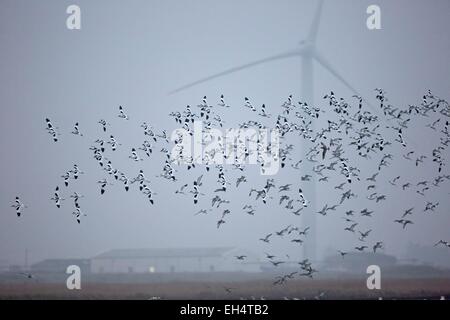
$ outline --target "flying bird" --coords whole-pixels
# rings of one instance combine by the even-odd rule
[[[20,217],[22,213],[22,209],[27,208],[27,206],[21,202],[20,198],[17,195],[15,198],[15,202],[10,206],[13,207],[15,209],[17,217]]]

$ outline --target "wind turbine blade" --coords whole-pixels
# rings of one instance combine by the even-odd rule
[[[357,90],[350,85],[350,83],[345,80],[332,66],[319,52],[315,51],[313,54],[313,56],[319,64],[320,64],[332,74],[346,86],[352,93],[356,95],[361,96]],[[376,108],[367,101],[366,99],[362,98],[363,100],[380,118],[390,122],[390,120],[383,116],[379,109]]]
[[[346,86],[356,95],[360,96],[360,94],[335,70],[327,60],[316,51],[314,51],[313,56],[319,64],[320,64],[338,79]],[[370,107],[374,112],[376,114],[377,114],[379,119],[385,121],[387,124],[392,125],[393,121],[385,116],[383,114],[380,110],[376,108],[365,99],[362,96],[362,98],[366,105]],[[404,140],[413,147],[417,147],[417,144],[412,140],[410,140],[404,136]]]
[[[307,38],[309,42],[315,42],[315,41],[317,37],[318,30],[320,23],[320,21],[322,10],[324,0],[320,0],[318,5],[316,11],[313,21],[311,25],[310,31]]]
[[[222,76],[255,66],[261,64],[272,61],[286,58],[303,54],[304,47],[300,47],[300,48],[265,58],[252,62],[236,67],[227,70],[199,80],[188,84],[174,90],[168,94],[172,94],[186,89],[194,86]]]

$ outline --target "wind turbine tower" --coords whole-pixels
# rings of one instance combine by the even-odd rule
[[[308,105],[314,105],[314,62],[318,63],[341,82],[354,94],[360,96],[358,92],[340,75],[316,47],[316,43],[320,22],[324,0],[320,0],[316,9],[310,29],[306,39],[300,42],[300,46],[292,50],[286,51],[280,54],[258,60],[239,66],[232,68],[185,85],[171,92],[172,94],[229,74],[271,61],[294,57],[300,57],[301,61],[300,79],[301,81],[301,90],[299,93],[299,100],[308,103]],[[303,215],[303,224],[310,227],[308,236],[303,246],[303,256],[313,261],[316,260],[317,242],[317,234],[316,217],[317,213],[316,198],[317,197],[315,176],[309,183],[305,195],[309,201],[309,211]],[[312,165],[306,161],[302,163],[304,172],[312,172]],[[301,148],[301,155],[302,159],[306,159],[306,148]],[[362,100],[378,114],[380,114],[364,99]],[[314,120],[310,128],[314,129]]]

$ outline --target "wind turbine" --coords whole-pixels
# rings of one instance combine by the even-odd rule
[[[340,81],[354,94],[359,96],[359,94],[335,69],[316,47],[316,43],[322,10],[324,0],[320,0],[317,8],[308,34],[305,40],[300,42],[300,46],[292,50],[258,60],[236,67],[227,70],[185,85],[174,90],[170,94],[178,92],[208,81],[245,69],[272,61],[277,60],[294,57],[300,57],[301,61],[301,93],[302,101],[312,105],[314,104],[314,82],[313,78],[314,68],[314,61],[322,66]],[[312,212],[304,215],[304,224],[310,227],[308,238],[303,247],[304,251],[303,256],[312,260],[316,260],[316,240],[317,236],[316,231],[316,185],[314,180],[311,180],[309,186],[313,193],[307,197],[310,202],[309,206]],[[312,165],[305,164],[305,170],[312,171]],[[365,100],[364,100],[368,106],[372,108],[379,116],[379,111],[374,108]],[[306,150],[301,149],[302,158],[306,158]],[[311,127],[314,131],[314,121]]]

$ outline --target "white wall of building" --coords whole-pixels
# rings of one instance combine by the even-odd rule
[[[233,259],[230,257],[204,257],[200,258],[186,257],[162,257],[160,258],[136,258],[138,259],[128,258],[115,259],[107,258],[95,258],[91,260],[91,271],[94,273],[145,273],[156,272],[160,273],[175,272],[233,272],[237,271],[250,272],[255,272],[260,271],[259,264],[253,263],[251,264]]]

